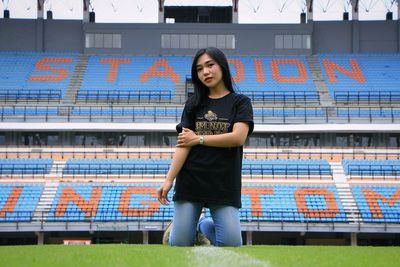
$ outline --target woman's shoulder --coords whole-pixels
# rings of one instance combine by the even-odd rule
[[[232,96],[234,100],[236,103],[245,102],[251,102],[250,98],[249,97],[245,95],[240,93],[235,92],[231,94],[233,95]]]

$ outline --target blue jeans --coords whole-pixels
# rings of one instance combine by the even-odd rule
[[[174,201],[174,212],[173,223],[169,241],[171,246],[193,246],[195,241],[197,229],[206,236],[214,246],[241,246],[242,244],[239,209],[233,206],[213,205],[208,205],[213,219],[207,218],[198,221],[203,207],[203,203],[184,201]]]

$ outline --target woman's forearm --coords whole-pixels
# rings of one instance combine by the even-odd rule
[[[202,145],[216,147],[238,147],[244,145],[248,134],[249,129],[249,125],[245,122],[239,122],[234,124],[232,132],[220,134],[212,135],[197,135],[196,133],[189,129],[184,128],[182,132],[178,136],[178,142],[177,147],[189,147],[197,145]],[[203,138],[203,142],[201,142],[201,138]]]
[[[173,182],[175,178],[181,169],[189,154],[191,147],[176,147],[175,150],[171,164],[171,165],[167,174],[166,179],[170,181],[171,182]]]

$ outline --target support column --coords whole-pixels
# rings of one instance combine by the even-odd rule
[[[357,20],[352,20],[352,53],[359,53],[360,51],[360,28],[359,21]]]
[[[89,22],[89,7],[90,1],[88,0],[82,0],[83,2],[83,22],[85,23]]]
[[[247,231],[246,234],[246,245],[250,245],[249,246],[253,244],[252,239],[252,231]]]
[[[44,52],[44,41],[45,43],[44,36],[44,19],[42,18],[37,18],[36,21],[36,27],[35,31],[36,31],[35,37],[36,45],[36,52]]]
[[[238,24],[238,0],[232,0],[232,23],[234,24]]]
[[[358,0],[352,0],[351,3],[352,9],[351,7],[352,16],[352,20],[357,20],[358,22],[359,18],[358,5]]]
[[[35,233],[38,239],[38,240],[37,244],[39,245],[43,245],[44,243],[44,232],[37,232]]]
[[[360,37],[359,30],[359,14],[358,9],[359,11],[358,4],[358,0],[353,0],[351,1],[352,9],[351,7],[352,21],[352,53],[359,53],[360,51],[360,40],[359,35]]]
[[[308,0],[306,1],[307,5],[307,19],[306,17],[307,22],[313,21],[313,2],[312,0]]]
[[[43,19],[44,17],[44,0],[37,0],[37,16],[38,20],[39,18]]]
[[[36,40],[36,51],[39,52],[44,52],[44,41],[45,43],[44,36],[44,0],[38,0],[37,3],[37,11],[36,28],[36,32],[35,36]]]
[[[398,49],[397,52],[400,52],[400,18],[397,22],[397,26],[398,36],[397,41],[398,45]]]
[[[400,52],[400,0],[397,1],[398,7],[398,14],[397,12],[398,17],[397,24],[398,36],[397,40],[398,44],[398,48],[397,52]]]
[[[158,12],[158,23],[164,23],[164,4],[165,0],[158,0],[159,7]]]
[[[141,232],[143,233],[143,244],[149,244],[149,233],[150,232],[146,231]]]
[[[351,234],[351,246],[357,246],[357,233],[353,232]]]

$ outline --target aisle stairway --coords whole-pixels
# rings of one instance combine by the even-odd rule
[[[66,115],[70,110],[67,108],[75,104],[76,95],[80,89],[88,64],[88,56],[86,55],[80,54],[76,63],[74,71],[72,75],[70,83],[67,89],[67,91],[62,101],[60,111],[60,115]]]
[[[58,180],[47,180],[45,184],[42,194],[40,198],[37,206],[33,214],[32,221],[33,222],[47,221],[46,220],[47,218],[51,209],[52,205],[54,199],[58,188],[59,182]]]
[[[361,222],[361,219],[358,208],[349,184],[347,179],[341,162],[329,162],[332,170],[333,176],[337,190],[339,196],[344,209],[346,212],[347,219],[350,224],[357,224]]]
[[[324,76],[322,72],[321,67],[318,60],[318,56],[314,55],[309,55],[311,56],[307,56],[307,62],[312,75],[312,78],[317,90],[320,97],[320,100],[321,106],[326,107],[333,107],[333,102],[331,96],[330,98],[329,90],[325,82]]]

